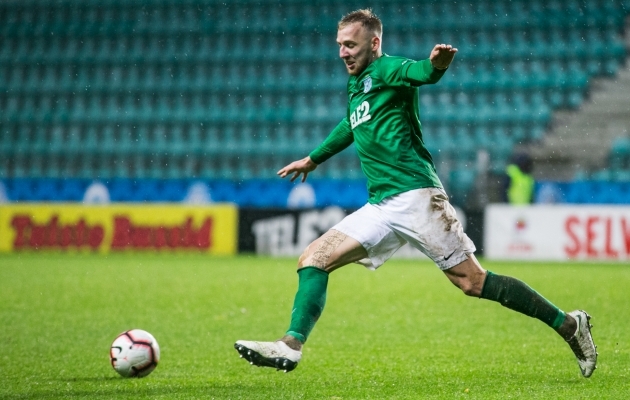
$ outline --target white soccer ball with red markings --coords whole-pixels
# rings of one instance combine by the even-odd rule
[[[156,367],[160,358],[160,348],[155,338],[149,333],[143,330],[137,329],[133,329],[124,332],[117,336],[110,348],[110,359],[112,367],[123,377],[143,377],[149,375]]]

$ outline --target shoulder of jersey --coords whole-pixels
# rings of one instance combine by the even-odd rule
[[[400,68],[409,63],[413,63],[414,61],[410,59],[405,57],[395,56],[389,56],[385,57],[381,57],[382,61],[379,70],[382,71],[387,71],[396,70]]]
[[[415,62],[415,61],[406,57],[398,56],[391,56],[387,56],[382,58],[383,62],[388,64],[389,65],[403,65],[410,62]]]

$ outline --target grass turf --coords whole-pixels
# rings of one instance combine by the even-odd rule
[[[495,399],[621,399],[630,394],[630,296],[630,269],[624,264],[566,263],[483,263],[487,269],[521,278],[566,311],[581,307],[593,314],[594,334],[600,352],[599,367],[591,379],[582,378],[572,353],[563,340],[542,323],[486,301],[468,298],[457,291],[430,262],[391,261],[375,273],[358,266],[348,266],[331,275],[326,308],[307,345],[299,368],[288,374],[251,366],[239,358],[232,344],[237,339],[271,340],[280,336],[286,330],[297,281],[293,260],[249,257],[220,258],[197,255],[156,254],[138,255],[72,255],[48,254],[0,255],[0,398],[23,399],[27,398],[278,399],[402,399],[434,398]],[[147,379],[119,378],[108,363],[108,347],[118,332],[137,327],[153,333],[162,348],[162,361]]]

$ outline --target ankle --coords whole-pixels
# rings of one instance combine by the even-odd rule
[[[297,351],[301,351],[303,344],[302,342],[301,342],[296,338],[290,335],[285,335],[279,340],[283,342],[290,348]]]
[[[556,330],[558,334],[568,341],[574,336],[577,330],[577,322],[574,317],[568,314],[564,314],[566,315],[565,320],[560,327]]]

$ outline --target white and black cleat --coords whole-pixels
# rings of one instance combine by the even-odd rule
[[[598,354],[592,337],[590,321],[591,317],[584,310],[578,310],[567,313],[577,321],[577,328],[575,333],[572,338],[567,341],[574,353],[578,362],[582,375],[587,378],[590,377],[596,368],[597,358]]]
[[[291,349],[283,341],[269,342],[259,342],[238,340],[234,346],[239,353],[241,357],[248,361],[251,365],[255,365],[261,367],[271,367],[277,370],[282,370],[286,373],[291,371],[296,368],[301,358],[301,351]]]

